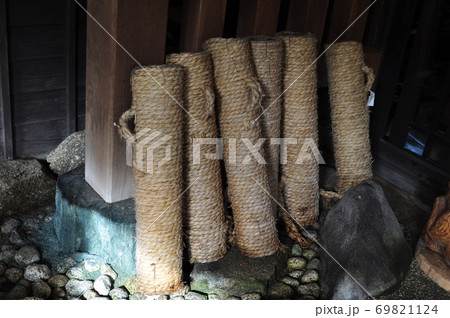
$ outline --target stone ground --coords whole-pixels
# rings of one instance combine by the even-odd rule
[[[14,218],[19,221],[16,227],[10,231],[6,229],[5,233],[0,232],[0,299],[10,299],[34,296],[42,298],[59,299],[144,299],[143,295],[136,293],[135,281],[131,280],[121,281],[112,270],[93,256],[80,255],[78,259],[61,259],[60,265],[50,264],[45,260],[33,261],[29,264],[17,264],[17,259],[6,261],[9,253],[15,256],[21,248],[35,242],[26,240],[39,229],[50,228],[55,207],[51,205],[26,214],[17,215],[5,214],[5,220]],[[321,273],[317,247],[307,250],[302,250],[294,244],[287,258],[286,267],[267,289],[266,295],[256,292],[225,296],[191,290],[188,286],[181,291],[170,295],[163,295],[150,298],[163,300],[170,299],[176,300],[207,299],[316,299],[320,291],[318,280]],[[422,204],[403,191],[382,180],[377,179],[384,189],[386,196],[402,227],[407,241],[414,250],[431,208]],[[397,290],[378,298],[383,299],[450,299],[450,295],[427,277],[413,259],[406,277]],[[310,232],[317,235],[318,227]],[[50,276],[47,272],[47,265],[51,271]],[[0,225],[4,225],[4,220],[0,220]]]
[[[429,278],[425,274],[419,267],[417,262],[414,258],[405,279],[401,284],[400,288],[391,293],[384,296],[380,296],[379,299],[386,300],[450,300],[450,294],[440,287]]]

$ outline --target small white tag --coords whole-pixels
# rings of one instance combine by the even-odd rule
[[[372,107],[374,106],[375,98],[375,94],[371,89],[369,92],[368,102],[367,100],[367,106]]]

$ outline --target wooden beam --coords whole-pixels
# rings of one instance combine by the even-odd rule
[[[131,106],[131,94],[130,75],[132,70],[138,64],[125,52],[125,48],[141,65],[160,64],[164,62],[168,6],[168,0],[88,0],[88,12],[101,24],[101,28],[93,19],[88,17],[87,28],[87,71],[86,94],[86,180],[102,197],[107,202],[115,202],[132,197],[134,190],[132,174],[132,169],[126,165],[126,143],[120,139],[114,123],[118,123],[120,115]],[[112,35],[108,35],[102,27]],[[117,45],[116,40],[123,48]]]
[[[240,2],[237,30],[237,37],[243,37],[256,35],[273,36],[276,32],[281,0],[249,0],[245,1]]]
[[[329,4],[329,0],[291,0],[289,10],[286,29],[295,32],[307,33],[309,32],[316,35],[319,45],[322,43],[323,34],[325,26]]]
[[[7,28],[6,1],[4,0],[0,0],[0,118],[2,126],[2,136],[0,136],[3,140],[3,153],[4,159],[13,159],[14,154],[13,139],[11,105],[10,95],[9,74],[8,40]]]
[[[66,77],[66,96],[67,118],[66,117],[68,134],[75,132],[77,127],[77,83],[76,79],[77,75],[77,69],[76,65],[77,61],[76,31],[77,27],[76,14],[76,3],[72,0],[66,0]]]
[[[336,0],[333,5],[330,23],[328,28],[327,43],[330,43],[334,41],[342,34],[338,41],[355,41],[362,42],[364,36],[365,28],[369,10],[343,34],[344,30],[351,25],[364,10],[371,4],[372,0]]]
[[[227,0],[185,0],[183,10],[184,14],[181,31],[180,50],[186,52],[195,52],[200,51],[203,43],[206,40],[213,37],[221,37],[223,33],[224,24]]]
[[[401,62],[405,55],[409,36],[412,24],[414,20],[414,14],[418,4],[418,0],[397,0],[395,6],[389,34],[383,53],[381,64],[379,69],[375,92],[376,92],[375,106],[371,118],[371,138],[373,142],[374,152],[376,152],[376,147],[379,140],[384,138],[385,131],[389,120],[395,90],[400,74],[402,66]]]

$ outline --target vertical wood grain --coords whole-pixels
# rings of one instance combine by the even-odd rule
[[[181,31],[180,50],[184,52],[195,52],[200,51],[203,43],[206,40],[213,37],[221,37],[223,33],[224,24],[227,0],[185,0],[183,10],[183,19]]]
[[[2,122],[2,136],[0,136],[3,140],[3,153],[4,159],[12,159],[14,155],[12,125],[11,102],[10,98],[9,69],[8,44],[7,25],[6,5],[5,0],[0,0],[0,119]]]
[[[243,37],[257,35],[272,36],[275,34],[277,26],[281,0],[248,0],[246,1],[241,1],[240,3],[237,30],[237,37]]]
[[[369,10],[362,16],[343,34],[344,30],[353,23],[362,12],[370,6],[372,0],[335,0],[332,10],[331,19],[329,25],[326,41],[330,43],[334,41],[342,34],[338,41],[356,41],[361,42],[363,39]]]
[[[76,34],[77,27],[76,14],[76,3],[72,0],[66,0],[66,77],[66,105],[67,109],[66,118],[68,135],[76,131],[77,123],[77,77],[77,60],[76,53],[77,55]]]
[[[410,122],[413,121],[419,102],[421,91],[421,87],[425,77],[418,76],[419,72],[426,71],[434,48],[426,43],[434,43],[434,41],[440,21],[440,14],[443,9],[441,5],[441,0],[426,0],[423,5],[416,35],[406,71],[405,78],[398,106],[395,114],[394,121],[390,137],[390,142],[403,149],[407,138]]]
[[[374,109],[371,118],[371,138],[373,142],[375,156],[377,146],[379,140],[384,138],[390,115],[396,86],[402,69],[402,61],[406,53],[409,35],[414,19],[414,14],[418,4],[418,0],[397,0],[394,10],[392,21],[389,28],[390,30],[384,50],[379,70],[376,88],[375,92],[376,96]]]
[[[328,11],[329,0],[291,0],[289,10],[286,29],[295,32],[307,33],[309,32],[317,36],[319,45],[321,45]]]
[[[114,123],[118,122],[120,115],[131,106],[131,93],[130,76],[132,69],[138,65],[94,20],[88,17],[87,28],[87,66],[86,99],[86,181],[108,202],[115,202],[132,197],[134,189],[132,177],[132,169],[126,165],[126,143],[120,139]],[[164,62],[168,4],[169,0],[88,0],[88,10],[109,33],[139,62],[143,65],[154,64],[160,64]]]

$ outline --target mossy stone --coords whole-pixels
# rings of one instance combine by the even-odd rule
[[[290,257],[287,262],[287,266],[292,269],[299,270],[301,270],[305,268],[307,264],[306,260],[304,258],[298,257]]]

